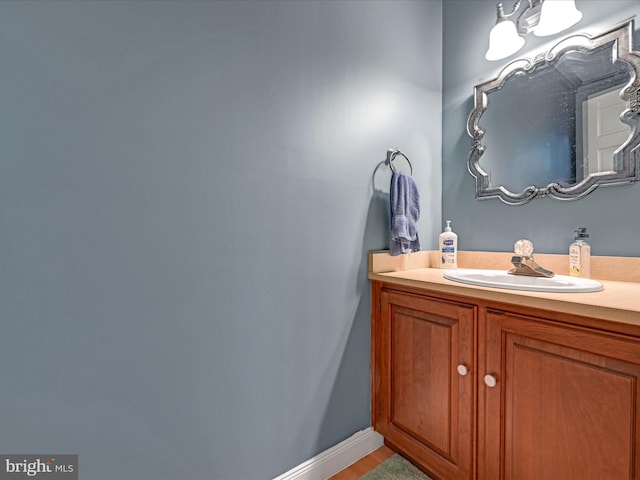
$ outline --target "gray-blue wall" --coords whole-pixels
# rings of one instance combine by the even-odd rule
[[[271,479],[369,425],[369,286],[366,277],[366,251],[387,247],[388,169],[377,168],[388,147],[400,147],[410,156],[422,195],[421,235],[424,248],[433,248],[441,225],[441,153],[442,5],[440,1],[242,1],[184,1],[70,2],[0,2],[0,298],[2,387],[0,391],[0,453],[78,453],[83,480]]]
[[[443,43],[444,47],[443,70],[443,219],[451,219],[459,236],[459,249],[464,250],[511,251],[514,242],[520,238],[532,239],[538,252],[566,254],[573,237],[573,230],[579,226],[586,226],[591,235],[592,254],[600,255],[640,256],[640,246],[636,239],[640,234],[640,184],[600,188],[583,199],[572,202],[563,202],[547,198],[534,200],[523,206],[509,206],[496,199],[478,201],[474,198],[475,182],[467,170],[467,158],[471,145],[466,129],[467,118],[473,107],[473,86],[494,77],[505,64],[519,56],[530,56],[531,52],[544,50],[567,34],[585,31],[594,34],[613,27],[626,20],[640,15],[640,0],[577,0],[576,5],[583,13],[582,21],[567,32],[543,39],[528,34],[524,49],[512,57],[496,62],[488,62],[484,57],[488,44],[488,34],[496,19],[496,0],[443,0]],[[514,2],[505,2],[505,10],[510,11]],[[636,48],[638,48],[638,22],[636,17]]]

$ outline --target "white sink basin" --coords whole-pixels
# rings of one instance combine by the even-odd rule
[[[577,277],[558,275],[550,278],[515,275],[508,274],[506,270],[457,269],[448,271],[443,275],[447,279],[467,284],[497,288],[516,290],[565,293],[595,292],[604,289],[598,281]]]

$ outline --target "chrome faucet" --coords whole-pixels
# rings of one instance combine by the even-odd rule
[[[515,267],[507,272],[510,274],[519,275],[545,277],[549,278],[554,276],[554,273],[538,265],[533,258],[533,244],[531,241],[524,239],[520,239],[514,245],[514,250],[517,255],[512,256],[511,262]]]

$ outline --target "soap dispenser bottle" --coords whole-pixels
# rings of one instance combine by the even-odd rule
[[[451,225],[451,221],[447,219],[445,229],[439,236],[439,246],[441,258],[440,268],[449,269],[457,269],[457,235],[452,230]]]
[[[586,232],[586,227],[579,227],[576,231],[575,241],[570,245],[569,252],[569,263],[570,261],[569,275],[586,278],[590,278],[590,262],[591,246],[584,240],[590,236]]]

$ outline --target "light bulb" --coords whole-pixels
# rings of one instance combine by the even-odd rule
[[[544,0],[542,4],[539,23],[533,30],[534,35],[539,36],[549,36],[560,32],[569,28],[578,22],[582,17],[582,13],[576,8],[574,0]]]
[[[517,52],[523,47],[525,40],[518,35],[515,24],[511,21],[501,18],[495,25],[490,32],[489,47],[485,55],[486,59],[491,61],[503,59]]]

